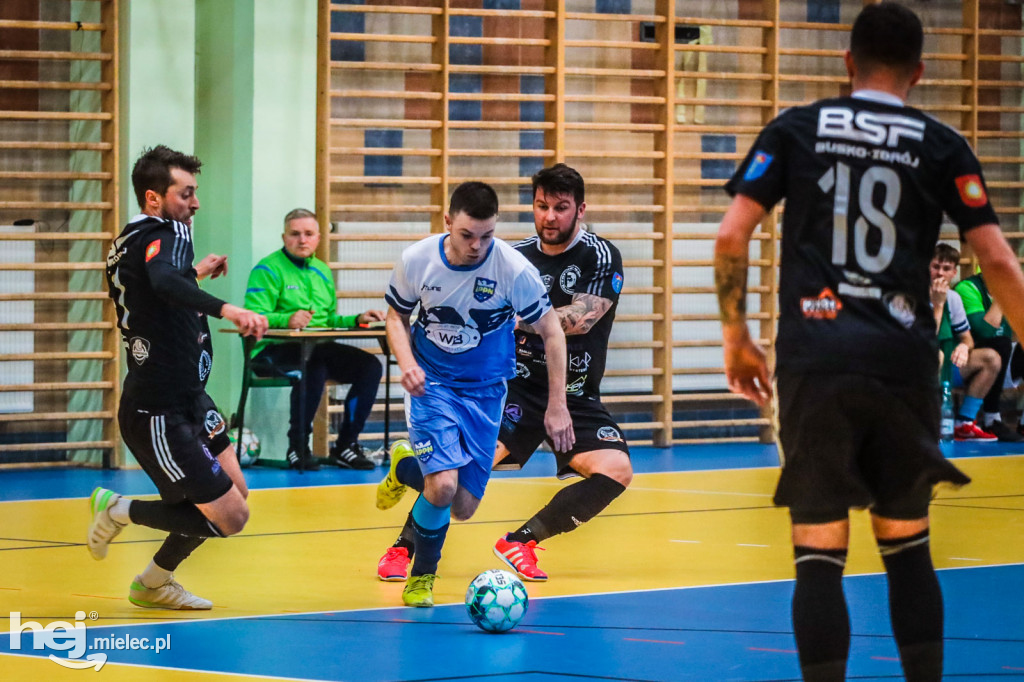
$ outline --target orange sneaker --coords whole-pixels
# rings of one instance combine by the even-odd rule
[[[378,578],[382,581],[400,581],[405,582],[407,579],[408,568],[411,561],[408,548],[403,547],[390,547],[378,563]]]
[[[978,442],[995,441],[999,439],[996,435],[985,430],[978,426],[972,421],[966,421],[956,426],[954,430],[954,440],[959,442],[968,441]]]
[[[507,535],[499,538],[494,547],[494,554],[513,570],[520,578],[526,581],[541,582],[548,580],[548,575],[537,566],[536,549],[544,549],[537,546],[536,540],[524,543],[507,540]]]

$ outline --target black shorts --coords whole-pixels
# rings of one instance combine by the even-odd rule
[[[509,382],[498,439],[510,453],[494,470],[519,470],[526,464],[542,441],[552,445],[545,431],[544,416],[547,405],[547,393],[533,385],[514,379]],[[621,429],[598,398],[567,395],[567,405],[572,420],[576,441],[574,447],[567,453],[555,453],[557,466],[557,477],[561,479],[579,475],[569,464],[573,456],[580,453],[609,449],[623,451],[628,457],[629,449]]]
[[[937,390],[902,384],[864,375],[780,374],[777,381],[780,455],[783,465],[774,500],[777,505],[789,507],[793,523],[824,523],[846,519],[850,508],[871,508],[872,512],[885,518],[909,520],[926,517],[934,485],[945,482],[962,486],[971,480],[945,458],[939,448],[940,399]]]
[[[134,408],[128,395],[122,397],[118,416],[122,438],[156,486],[163,500],[170,502],[186,500],[195,504],[204,504],[217,499],[230,490],[233,482],[215,458],[230,446],[225,422],[211,398],[205,392],[179,408],[158,410]]]

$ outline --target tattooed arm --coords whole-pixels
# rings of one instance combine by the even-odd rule
[[[715,246],[714,262],[715,284],[718,297],[723,331],[723,345],[726,375],[730,390],[763,405],[771,395],[766,360],[763,350],[751,339],[746,321],[747,274],[749,245],[753,232],[766,214],[765,209],[757,202],[743,195],[736,195],[721,223]]]
[[[566,336],[573,335],[580,335],[588,333],[592,328],[611,307],[613,303],[611,300],[591,294],[581,293],[575,293],[572,302],[568,305],[555,309],[559,317],[561,325]],[[518,325],[518,329],[527,333],[538,333],[533,327],[520,321]]]

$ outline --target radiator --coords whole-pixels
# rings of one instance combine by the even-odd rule
[[[0,264],[13,263],[33,263],[35,256],[35,241],[1,241],[0,246]],[[34,381],[33,361],[0,361],[0,384],[29,384]],[[0,270],[0,294],[32,293],[34,289],[34,272]],[[31,353],[34,348],[34,333],[30,331],[0,331],[0,354]],[[0,301],[0,321],[5,324],[12,323],[32,323],[34,319],[34,301]],[[33,393],[28,391],[20,392],[0,391],[0,413],[33,412]],[[24,226],[0,225],[0,232],[25,232],[34,230],[34,225]]]

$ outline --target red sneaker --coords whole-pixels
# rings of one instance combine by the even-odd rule
[[[411,561],[408,548],[403,547],[390,547],[378,563],[378,578],[382,581],[386,581],[395,582],[400,581],[405,582],[407,579],[408,568]]]
[[[494,549],[494,554],[506,564],[522,579],[526,581],[541,582],[548,580],[548,575],[538,568],[535,550],[544,548],[537,547],[536,540],[525,543],[510,541],[503,535],[496,543]]]
[[[972,421],[966,421],[956,426],[954,430],[954,440],[960,442],[968,441],[981,442],[986,442],[999,440],[997,436],[984,430]]]

